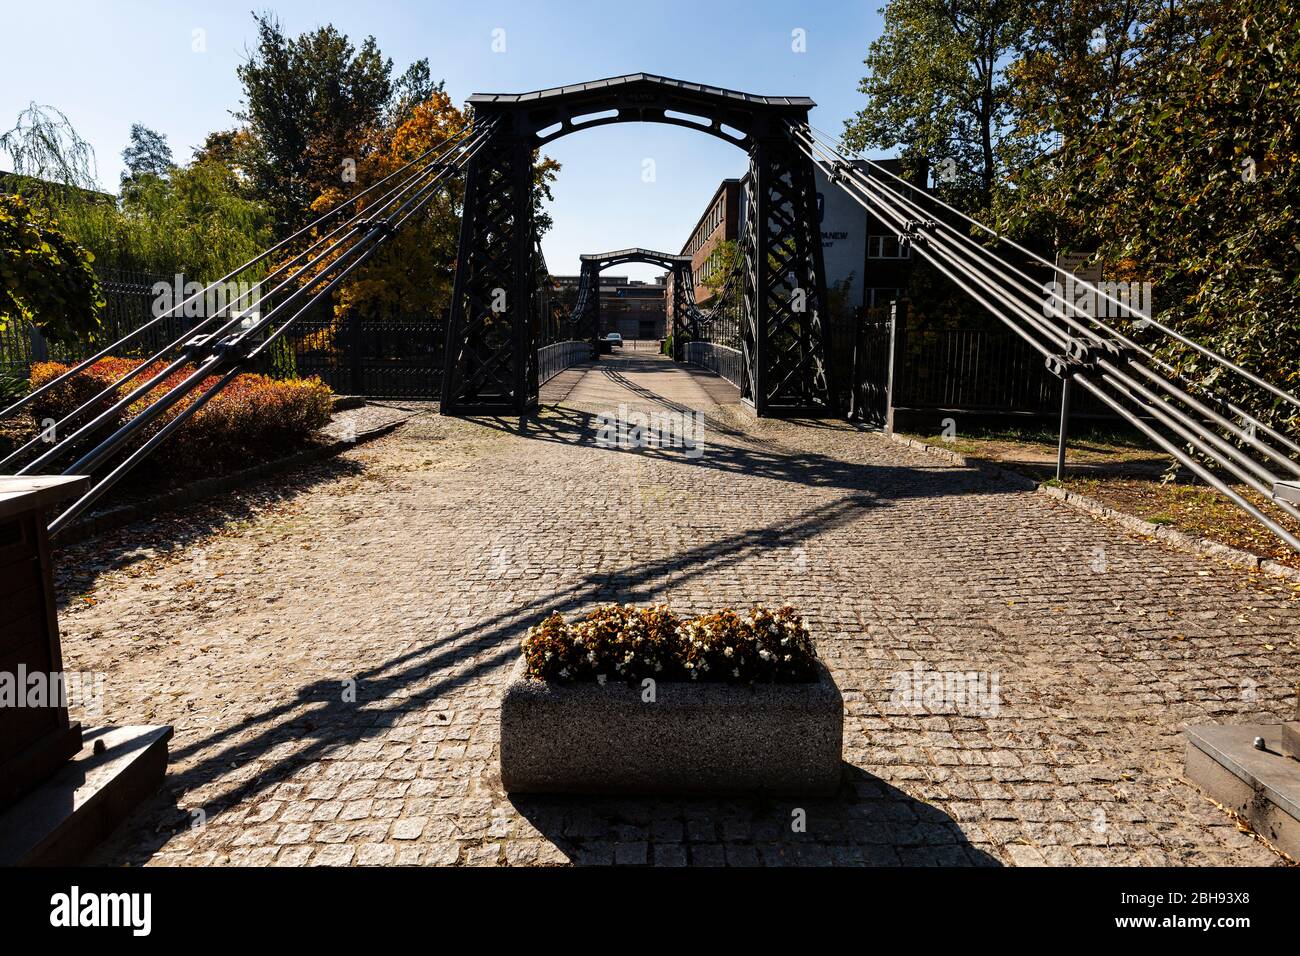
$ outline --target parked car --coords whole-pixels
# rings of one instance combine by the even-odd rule
[[[609,332],[605,337],[612,347],[623,348],[623,340],[621,334],[616,332]]]

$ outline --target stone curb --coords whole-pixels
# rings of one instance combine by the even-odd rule
[[[1235,566],[1292,582],[1300,582],[1300,570],[1200,536],[1191,535],[1172,527],[1151,522],[1113,508],[1089,496],[1044,483],[1017,472],[1009,470],[983,459],[971,458],[946,449],[892,433],[888,433],[891,440],[960,466],[973,467],[985,472],[1002,476],[1021,488],[1036,491],[1077,510],[1119,525],[1137,534],[1160,541],[1178,550],[1213,558]]]
[[[142,518],[194,504],[214,495],[229,491],[290,468],[334,457],[345,451],[390,433],[408,421],[409,417],[360,432],[351,440],[339,440],[225,475],[196,481],[175,490],[144,501],[119,506],[73,523],[54,540],[57,547],[80,543],[109,531],[115,530]]]

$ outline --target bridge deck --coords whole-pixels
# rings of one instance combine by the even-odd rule
[[[728,381],[707,370],[675,363],[666,356],[644,351],[619,352],[567,370],[542,386],[540,398],[543,404],[554,404],[562,401],[571,404],[603,404],[615,410],[621,402],[636,406],[666,402],[706,411],[717,405],[740,403],[739,390]]]
[[[756,420],[715,377],[632,352],[547,383],[548,407],[529,419],[416,417],[391,435],[285,480],[62,552],[64,617],[66,667],[107,673],[106,710],[91,723],[174,723],[173,761],[163,792],[103,850],[102,861],[180,863],[723,863],[1276,863],[1182,777],[1182,725],[1286,718],[1299,661],[1300,601],[1242,571],[1163,548],[971,468],[959,468],[844,423]],[[605,602],[667,602],[683,612],[788,601],[804,609],[846,699],[844,790],[837,798],[806,800],[807,833],[791,833],[789,801],[509,799],[497,780],[498,698],[525,629],[554,608],[573,612]],[[600,448],[594,440],[596,417],[625,403],[646,408],[695,408],[706,415],[705,451]],[[997,696],[923,700],[926,688],[969,673]]]

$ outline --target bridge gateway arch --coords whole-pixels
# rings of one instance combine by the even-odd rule
[[[523,94],[476,94],[468,100],[488,139],[468,164],[454,288],[448,327],[442,406],[443,413],[524,412],[537,405],[536,342],[541,318],[531,312],[536,249],[531,190],[534,151],[555,139],[577,131],[615,123],[652,122],[687,127],[732,143],[750,156],[746,195],[749,213],[743,235],[742,396],[761,415],[820,415],[834,412],[826,359],[825,282],[812,162],[792,136],[791,127],[805,125],[814,102],[809,98],[760,96],[641,73]]]
[[[608,268],[627,263],[645,263],[662,267],[670,272],[672,279],[672,303],[665,303],[671,314],[671,327],[675,358],[681,360],[682,343],[686,337],[693,338],[698,334],[691,257],[667,253],[637,247],[580,256],[581,268],[574,312],[575,320],[575,338],[594,338],[598,335],[599,305],[599,275]]]

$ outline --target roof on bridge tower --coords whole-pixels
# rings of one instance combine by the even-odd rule
[[[667,261],[692,262],[691,256],[686,256],[661,252],[640,247],[633,247],[596,254],[580,254],[580,260],[587,261],[597,261],[622,258],[644,256]]]
[[[627,85],[646,85],[715,97],[758,106],[811,108],[817,104],[809,97],[762,96],[645,73],[635,73],[626,75],[519,94],[474,94],[467,99],[470,104],[482,105],[535,104],[542,101],[587,92],[596,92]]]

